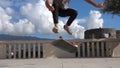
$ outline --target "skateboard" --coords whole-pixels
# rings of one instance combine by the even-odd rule
[[[77,51],[77,47],[76,47],[73,45],[62,39],[59,39],[54,41],[53,40],[52,45],[63,50],[71,53],[75,53]]]

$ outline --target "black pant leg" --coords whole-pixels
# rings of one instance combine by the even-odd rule
[[[78,14],[76,10],[68,8],[69,9],[59,9],[59,15],[62,17],[70,16],[67,22],[67,24],[69,27],[77,16]]]
[[[58,22],[59,11],[59,7],[55,4],[53,4],[53,5],[55,9],[52,13],[53,17],[54,24],[57,24]]]

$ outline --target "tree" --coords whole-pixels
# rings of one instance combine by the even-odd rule
[[[107,13],[120,16],[120,0],[105,0],[104,3],[105,6],[102,10],[103,13]]]

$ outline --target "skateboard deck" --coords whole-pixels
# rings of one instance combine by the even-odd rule
[[[77,51],[77,47],[76,47],[69,43],[64,40],[60,39],[61,40],[56,40],[52,42],[52,45],[63,50],[71,53],[75,53]]]

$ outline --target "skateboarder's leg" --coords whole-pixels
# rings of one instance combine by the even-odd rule
[[[59,12],[60,16],[64,16],[62,17],[66,16],[70,16],[67,22],[64,26],[64,28],[71,36],[72,34],[72,32],[69,27],[77,16],[77,11],[73,9],[69,9],[71,8],[63,10],[61,9]]]
[[[53,5],[55,9],[52,13],[53,15],[54,26],[52,30],[54,33],[58,33],[58,24],[57,26],[58,22],[58,17],[59,13],[58,10],[58,6],[53,4]]]

